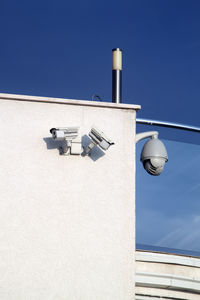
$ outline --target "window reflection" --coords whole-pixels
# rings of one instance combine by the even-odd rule
[[[159,137],[164,143],[167,149],[169,160],[165,165],[165,169],[161,175],[156,177],[150,175],[146,173],[140,161],[140,156],[141,150],[145,141],[139,142],[136,146],[136,240],[138,244],[152,245],[156,247],[163,247],[180,249],[185,250],[200,251],[200,134],[171,129],[141,125],[137,127],[137,132],[152,130],[159,130]]]

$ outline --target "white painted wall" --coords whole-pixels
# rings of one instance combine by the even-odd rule
[[[10,95],[0,94],[0,124],[1,128],[0,151],[0,299],[19,300],[55,299],[86,300],[123,300],[134,299],[134,268],[135,222],[134,190],[135,174],[135,110],[140,107],[135,106],[107,104]],[[115,143],[104,155],[98,158],[101,153],[96,149],[90,157],[71,156],[67,157],[59,155],[56,142],[52,141],[49,129],[53,127],[73,126],[80,125],[82,136],[87,135],[94,124],[107,134]],[[89,138],[84,137],[84,141]]]

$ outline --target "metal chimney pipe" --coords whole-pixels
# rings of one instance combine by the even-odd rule
[[[112,102],[114,103],[118,103],[118,104],[122,102],[122,50],[119,48],[114,48],[116,49],[112,49]]]

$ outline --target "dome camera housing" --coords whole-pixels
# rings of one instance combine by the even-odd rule
[[[157,138],[153,138],[151,139],[145,143],[142,150],[140,159],[146,171],[150,174],[154,176],[157,176],[161,174],[164,168],[165,163],[168,161],[168,157],[166,149],[163,143]]]

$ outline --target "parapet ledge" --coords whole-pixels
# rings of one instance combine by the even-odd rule
[[[22,101],[35,102],[48,103],[52,103],[66,105],[71,105],[88,106],[97,107],[112,108],[116,109],[137,110],[141,109],[141,105],[129,104],[119,104],[108,102],[100,102],[84,100],[67,99],[63,98],[43,97],[38,96],[20,95],[14,94],[0,93],[0,100]]]

